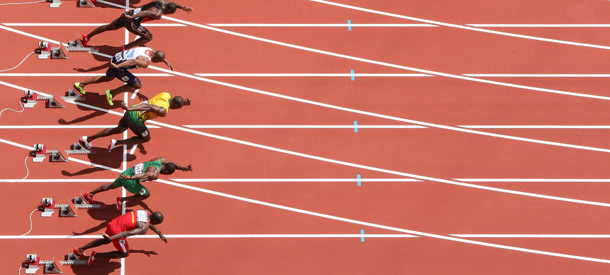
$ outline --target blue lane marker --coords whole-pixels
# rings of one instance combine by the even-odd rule
[[[354,128],[354,132],[358,132],[357,123],[357,121],[354,121],[354,125],[355,127]]]
[[[361,180],[360,182],[361,176],[360,174],[357,174],[358,184],[358,186],[361,186]]]
[[[351,24],[351,20],[348,20],[348,31],[351,31],[352,29]]]
[[[351,71],[351,80],[354,81],[355,79],[355,73],[353,69]]]
[[[361,230],[361,236],[362,234],[361,241],[361,242],[365,242],[364,231],[365,230]]]

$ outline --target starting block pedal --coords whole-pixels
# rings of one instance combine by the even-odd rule
[[[90,52],[88,53],[94,52],[98,52],[98,49],[94,47],[85,47],[82,43],[80,39],[78,37],[78,33],[76,33],[76,39],[77,40],[73,41],[70,40],[66,49],[69,52]]]
[[[94,3],[97,1],[83,0],[77,0],[77,7],[95,7]]]
[[[62,96],[61,98],[65,101],[85,101],[86,99],[84,95],[77,91],[72,89],[70,89],[66,92],[66,96]]]
[[[62,217],[77,217],[77,209],[72,200],[68,203],[70,204],[56,204],[56,208],[59,208],[60,210],[59,216]]]
[[[55,8],[59,7],[62,3],[62,0],[47,0],[45,1],[50,2],[50,6],[51,8]]]
[[[47,151],[50,156],[50,161],[53,162],[68,162],[68,161],[61,153],[58,148],[58,150],[49,150]]]
[[[68,59],[68,58],[62,47],[63,47],[60,43],[60,47],[55,47],[51,49],[51,59]]]
[[[102,203],[98,204],[90,204],[85,201],[82,197],[82,196],[83,195],[74,197],[73,202],[74,207],[77,209],[105,209],[106,207],[106,205]]]
[[[71,150],[63,150],[69,155],[77,154],[86,155],[91,154],[95,154],[95,150],[88,150],[77,142],[75,142],[72,146]]]
[[[66,256],[64,261],[60,261],[61,264],[64,265],[87,265],[87,261],[79,258],[74,254],[72,253],[68,253]]]

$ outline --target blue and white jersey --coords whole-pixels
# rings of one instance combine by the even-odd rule
[[[135,59],[140,56],[143,56],[151,60],[151,57],[152,49],[147,47],[136,47],[138,48],[131,49],[124,51],[118,53],[113,57],[112,62],[117,65],[128,60],[132,60]],[[128,67],[124,67],[127,69],[136,69],[139,67],[136,65]]]

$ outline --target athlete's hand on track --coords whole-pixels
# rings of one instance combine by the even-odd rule
[[[160,236],[162,241],[166,243],[168,243],[167,238],[166,240],[165,236],[161,235],[163,236]]]
[[[109,240],[110,240],[110,237],[104,232],[100,232],[101,236],[102,235],[104,239]]]
[[[190,12],[194,12],[194,8],[192,7],[183,7],[182,10],[190,14]]]
[[[193,171],[192,165],[188,165],[187,167],[183,167],[183,171]]]

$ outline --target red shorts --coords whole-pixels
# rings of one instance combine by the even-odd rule
[[[112,242],[116,249],[124,253],[126,253],[129,251],[129,247],[127,242],[125,238],[122,238],[118,239],[113,239]],[[109,223],[106,228],[106,232],[105,233],[109,236],[113,236],[119,233],[121,233],[121,231],[115,227],[113,223]]]

